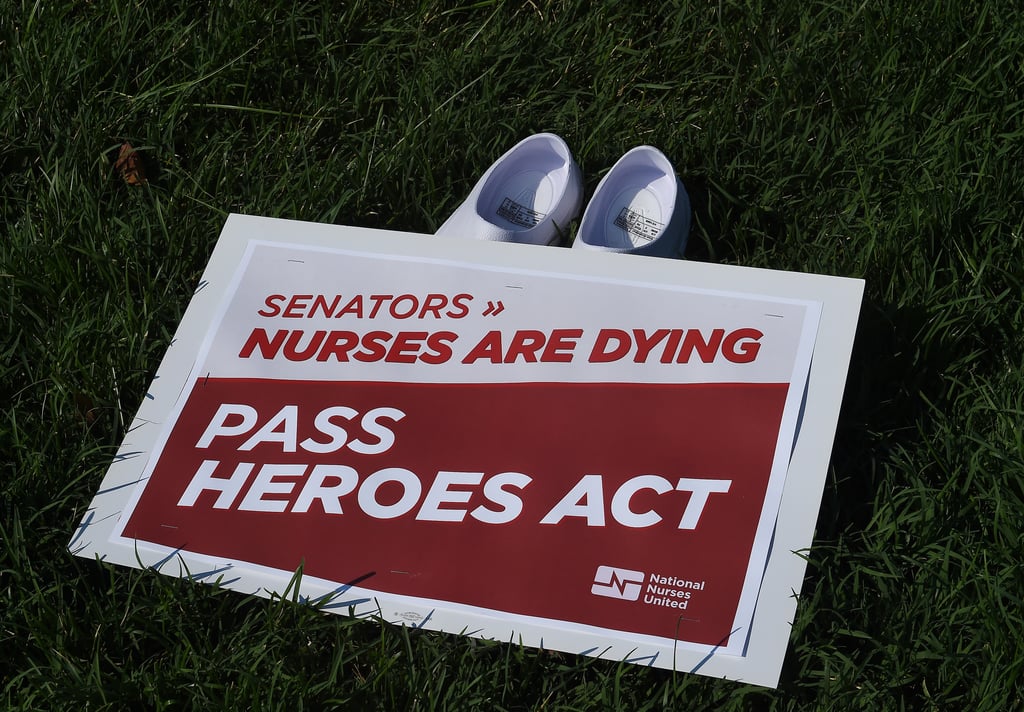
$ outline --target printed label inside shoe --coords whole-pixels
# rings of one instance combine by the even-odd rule
[[[546,215],[531,209],[526,206],[519,203],[510,198],[505,197],[497,210],[497,215],[514,224],[527,228],[531,228],[538,224]]]
[[[612,223],[616,226],[624,230],[634,237],[647,242],[654,240],[664,228],[664,224],[632,210],[624,206]]]

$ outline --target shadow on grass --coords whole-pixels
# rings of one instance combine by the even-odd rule
[[[778,244],[782,244],[787,234],[786,217],[780,212],[744,202],[732,196],[729,188],[716,185],[713,179],[703,176],[687,176],[684,182],[690,201],[693,215],[691,233],[685,257],[690,261],[747,265],[761,267],[770,266],[765,254]]]

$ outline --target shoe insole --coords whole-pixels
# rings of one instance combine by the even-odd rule
[[[497,195],[497,205],[492,205],[488,215],[492,222],[508,229],[523,230],[531,228],[543,220],[553,207],[555,196],[552,181],[546,173],[539,171],[525,171],[508,178]]]
[[[670,217],[675,198],[673,191],[675,187],[674,178],[661,172],[636,170],[616,181],[615,186],[607,185],[609,197],[598,214],[601,218],[600,226],[603,230],[606,246],[620,248],[632,248],[643,247],[659,237]]]
[[[555,207],[565,190],[569,175],[569,165],[565,160],[549,151],[525,150],[512,156],[494,171],[481,192],[478,205],[479,213],[491,222],[503,228],[518,231],[528,230],[542,221]]]

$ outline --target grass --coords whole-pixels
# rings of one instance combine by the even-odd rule
[[[906,0],[883,4],[737,0],[651,4],[556,2],[399,3],[356,0],[333,9],[311,2],[149,3],[0,1],[0,394],[0,705],[22,709],[166,708],[529,709],[1014,709],[1024,706],[1024,443],[1022,282],[1024,278],[1024,88],[1024,19],[1009,3]],[[867,291],[815,543],[779,691],[326,616],[286,601],[268,601],[74,558],[65,547],[141,399],[229,211],[427,233],[437,228],[492,160],[519,139],[540,129],[558,132],[571,144],[592,191],[604,171],[633,144],[655,144],[674,160],[696,207],[690,259],[863,277]],[[151,181],[129,188],[111,169],[119,146],[127,139],[142,152]]]

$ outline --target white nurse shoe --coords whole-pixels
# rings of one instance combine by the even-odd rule
[[[600,182],[583,216],[572,248],[576,248],[669,257],[682,257],[690,231],[691,209],[688,196],[672,165],[662,152],[650,146],[639,146],[624,154]]]
[[[521,141],[492,164],[479,180],[466,200],[444,223],[435,234],[495,241],[545,245],[552,244],[565,234],[569,223],[579,212],[582,202],[582,182],[580,171],[563,139],[551,133],[538,133]]]

